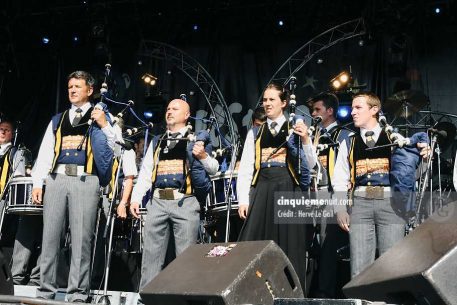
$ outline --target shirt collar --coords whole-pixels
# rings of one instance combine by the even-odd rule
[[[87,111],[92,107],[92,104],[88,102],[84,104],[80,107],[78,107],[72,104],[70,110],[73,113],[75,113],[76,109],[79,108],[82,110],[82,115],[84,116]]]
[[[188,131],[188,127],[186,126],[183,127],[177,131],[181,134],[182,138],[186,133]],[[169,130],[167,130],[168,135],[170,135],[170,134],[174,132],[172,132]]]
[[[277,128],[281,128],[282,126],[286,120],[285,116],[283,115],[282,115],[275,120],[271,120],[270,118],[267,118],[267,122],[268,126],[269,127],[273,121],[277,123]]]
[[[379,136],[382,130],[382,129],[378,123],[373,129],[371,129],[374,133],[373,137],[374,139],[378,139]],[[360,131],[362,138],[365,138],[365,133],[370,129],[360,128]]]
[[[329,131],[333,128],[337,126],[338,126],[338,122],[336,121],[332,123],[326,127],[323,127],[322,125],[323,130],[324,128],[328,131]]]
[[[1,156],[5,154],[5,153],[9,148],[12,144],[11,142],[7,142],[9,143],[0,144],[0,154]]]

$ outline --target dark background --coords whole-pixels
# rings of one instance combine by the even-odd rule
[[[457,29],[455,1],[417,1],[407,0],[331,1],[327,0],[245,1],[226,0],[220,1],[157,1],[135,0],[103,1],[99,0],[39,1],[2,0],[0,4],[0,111],[6,116],[21,121],[20,140],[36,154],[42,136],[51,116],[67,107],[66,76],[74,70],[89,70],[99,81],[103,79],[104,65],[108,62],[112,64],[112,77],[109,84],[112,96],[119,101],[135,100],[135,109],[139,114],[151,107],[157,110],[167,101],[184,93],[188,95],[194,114],[199,110],[208,110],[208,106],[198,93],[198,88],[178,69],[166,61],[147,58],[137,55],[142,40],[160,41],[180,49],[198,61],[210,74],[218,86],[230,108],[241,136],[245,135],[250,109],[254,109],[263,88],[278,68],[299,48],[314,37],[331,28],[352,19],[363,17],[368,31],[366,35],[342,42],[319,54],[306,64],[297,76],[297,101],[300,106],[312,95],[328,89],[329,80],[341,71],[351,66],[354,80],[380,95],[383,101],[397,91],[410,88],[422,91],[430,100],[430,109],[453,114],[457,112]],[[140,78],[145,71],[159,77],[156,87],[147,87]],[[117,107],[108,104],[114,114],[118,111]],[[49,39],[48,45],[41,42],[45,36]],[[454,121],[453,117],[443,116],[444,120]],[[279,19],[285,24],[279,27]],[[453,153],[452,149],[448,149],[450,157]],[[99,91],[100,83],[94,88]]]

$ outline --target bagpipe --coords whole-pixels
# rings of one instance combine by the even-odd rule
[[[416,170],[423,159],[420,154],[421,149],[417,147],[417,143],[429,143],[429,138],[426,132],[418,132],[409,137],[405,137],[394,131],[393,127],[387,123],[386,117],[381,112],[378,121],[392,143],[390,144],[368,148],[367,150],[377,149],[391,146],[393,150],[391,155],[389,176],[392,195],[391,198],[391,205],[404,219],[409,220],[415,216],[418,210],[416,180]],[[419,191],[424,187],[419,186]]]

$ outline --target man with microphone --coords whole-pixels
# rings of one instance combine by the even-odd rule
[[[143,197],[148,190],[152,188],[152,197],[147,206],[147,216],[143,232],[144,244],[141,275],[140,291],[163,269],[171,231],[174,235],[175,254],[179,255],[188,247],[196,243],[197,239],[200,220],[200,204],[204,204],[207,193],[200,187],[205,184],[210,186],[209,174],[216,174],[219,164],[211,155],[211,145],[198,140],[201,133],[209,138],[208,131],[200,131],[195,143],[189,141],[189,130],[186,123],[190,115],[190,108],[188,103],[181,99],[174,99],[168,104],[165,118],[167,126],[167,130],[164,134],[155,136],[151,142],[142,163],[137,182],[133,190],[130,207],[130,212],[134,217],[139,218],[139,210]]]
[[[116,137],[116,133],[100,103],[93,107],[90,102],[95,81],[91,75],[84,71],[75,71],[68,76],[68,97],[71,104],[71,108],[54,116],[48,126],[41,144],[36,164],[32,172],[33,184],[32,198],[36,204],[44,204],[43,221],[44,225],[41,264],[41,272],[40,287],[37,291],[37,296],[42,298],[53,299],[57,291],[57,267],[61,237],[68,216],[71,235],[71,262],[67,288],[66,300],[73,302],[87,302],[90,289],[89,285],[91,254],[97,210],[100,197],[100,186],[105,186],[111,176],[110,172],[104,171],[112,165],[114,144]],[[46,191],[42,192],[44,181],[46,185]]]
[[[320,124],[317,138],[313,140],[317,148],[318,158],[322,173],[322,177],[327,179],[318,179],[318,198],[330,198],[333,190],[332,189],[331,183],[334,172],[339,145],[343,140],[347,140],[351,132],[347,129],[342,128],[336,118],[339,104],[338,98],[335,94],[328,92],[323,92],[314,97],[310,100],[308,105],[313,118],[318,120]],[[345,276],[338,272],[338,259],[337,250],[347,245],[349,241],[347,233],[339,228],[334,222],[334,218],[322,217],[319,228],[321,249],[319,255],[316,297],[335,298],[342,295],[337,286],[338,282],[338,278],[345,278]],[[333,206],[325,206],[326,210],[333,210]],[[331,215],[331,213],[323,213],[326,215]]]
[[[378,119],[381,106],[379,98],[371,92],[357,93],[353,98],[351,114],[355,125],[358,129],[354,135],[341,143],[332,180],[332,186],[336,196],[342,205],[335,205],[334,209],[337,215],[337,220],[340,227],[349,233],[350,241],[351,269],[351,277],[356,276],[375,260],[376,247],[381,255],[404,237],[406,221],[402,214],[392,208],[390,197],[394,195],[391,191],[391,185],[390,173],[393,169],[391,161],[393,153],[392,146],[389,145],[392,141],[378,123]],[[417,148],[421,157],[427,157],[429,152],[428,143],[417,143]],[[353,196],[352,206],[346,204],[348,191]],[[379,147],[379,149],[368,149],[374,147]]]

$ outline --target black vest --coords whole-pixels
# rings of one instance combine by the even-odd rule
[[[354,163],[352,170],[352,174],[355,178],[355,186],[390,186],[389,176],[391,152],[391,147],[387,147],[368,151],[365,149],[368,147],[363,140],[359,132],[354,137],[353,142],[352,155]],[[392,143],[388,138],[386,133],[382,130],[376,143],[376,147]]]

